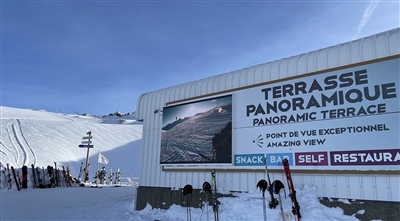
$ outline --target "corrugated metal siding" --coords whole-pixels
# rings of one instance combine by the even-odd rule
[[[159,152],[160,152],[162,113],[154,114],[154,110],[163,108],[167,103],[226,91],[268,82],[344,66],[400,54],[399,32],[400,28],[392,30],[357,40],[303,54],[266,63],[236,71],[176,86],[142,94],[137,101],[137,119],[143,121],[141,176],[140,181],[142,186],[154,186],[179,188],[189,183],[195,188],[201,188],[202,183],[206,180],[210,180],[210,174],[205,172],[185,172],[163,171],[159,164]],[[293,173],[293,179],[297,189],[304,184],[314,183],[317,187],[319,196],[379,200],[400,201],[400,175],[376,175],[366,174],[362,175],[354,174],[299,174]],[[243,191],[254,190],[258,181],[266,174],[258,172],[218,172],[217,182],[219,187],[228,190]],[[271,179],[285,180],[284,174],[279,173],[273,173]]]

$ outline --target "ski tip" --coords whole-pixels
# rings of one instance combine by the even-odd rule
[[[288,164],[288,162],[289,162],[287,158],[285,158],[282,160],[282,164]]]

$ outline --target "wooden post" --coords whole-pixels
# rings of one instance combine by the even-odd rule
[[[88,146],[87,151],[86,164],[85,171],[85,175],[84,182],[85,184],[88,180],[88,172],[89,174],[88,168],[89,152],[90,148]],[[92,132],[90,131],[86,134],[90,137],[92,136]],[[91,141],[89,137],[88,142],[89,146],[91,144],[90,140]]]

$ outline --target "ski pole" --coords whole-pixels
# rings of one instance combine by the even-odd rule
[[[282,202],[281,199],[280,190],[283,188],[285,192],[285,189],[283,184],[280,180],[276,180],[272,183],[272,187],[271,187],[274,194],[278,194],[279,200],[281,202],[280,204],[281,214],[283,221],[285,221],[284,215]],[[286,196],[286,191],[285,194]]]
[[[187,210],[187,221],[191,221],[191,217],[190,204],[191,199],[189,197],[189,193],[191,197],[193,189],[193,188],[190,184],[186,184],[182,190],[182,193],[185,197],[186,198],[185,202],[186,200]]]
[[[267,221],[266,210],[265,194],[265,190],[267,189],[268,184],[266,180],[262,179],[257,183],[257,188],[261,188],[260,189],[262,192],[263,209],[263,213],[264,221]]]

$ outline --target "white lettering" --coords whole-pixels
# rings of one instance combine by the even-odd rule
[[[334,154],[334,162],[342,162],[341,159],[341,155],[339,154]]]
[[[349,162],[349,159],[348,154],[343,154],[342,157],[343,162]]]
[[[400,154],[398,151],[394,159],[392,160],[395,161],[400,161]]]
[[[246,163],[252,163],[250,156],[248,159],[247,157]]]
[[[373,162],[374,162],[374,160],[372,156],[368,153],[366,158],[365,161],[366,162],[370,161]]]
[[[304,157],[304,155],[299,155],[299,163],[304,163],[305,162]]]
[[[364,153],[360,153],[357,155],[361,157],[361,162],[365,162],[365,156],[368,154]]]
[[[324,157],[324,156],[325,155],[322,154],[318,155],[318,162],[321,162],[325,160]]]
[[[358,158],[357,160],[357,154],[353,153],[354,154],[350,154],[350,162],[357,162]]]
[[[382,153],[374,153],[374,156],[375,162],[381,162],[382,160]]]
[[[391,162],[392,161],[391,157],[392,159],[392,154],[390,153],[384,153],[384,162],[388,162],[387,161]]]

